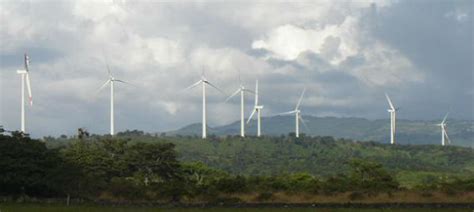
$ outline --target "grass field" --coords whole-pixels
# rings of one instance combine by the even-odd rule
[[[439,212],[443,211],[454,212],[472,211],[474,209],[450,208],[382,208],[378,209],[368,208],[367,209],[363,208],[218,208],[162,208],[140,207],[123,207],[101,206],[69,206],[71,207],[63,206],[39,205],[29,205],[31,204],[23,205],[18,204],[8,205],[0,205],[0,211],[3,212],[113,212],[159,212],[163,211],[180,212],[189,212],[193,211],[202,212],[235,212],[239,211],[248,212],[291,212],[295,211],[300,212],[372,212],[384,211],[385,212]]]

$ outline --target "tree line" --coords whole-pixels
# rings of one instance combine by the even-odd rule
[[[269,201],[275,193],[333,195],[349,192],[351,198],[355,199],[383,193],[388,195],[403,189],[392,173],[379,163],[361,159],[347,161],[348,170],[334,175],[323,177],[304,172],[273,175],[246,175],[234,174],[210,167],[199,161],[189,162],[180,161],[174,144],[169,142],[159,142],[151,143],[132,141],[133,139],[105,137],[98,139],[77,139],[57,148],[47,148],[44,142],[17,134],[10,136],[0,134],[0,196],[16,199],[24,197],[47,198],[62,198],[66,196],[77,199],[89,200],[132,201],[151,201],[174,202],[197,200],[208,202],[218,201],[226,198],[232,200],[234,194],[258,193],[256,201]],[[474,190],[474,177],[467,179],[453,179],[449,180],[435,179],[423,183],[412,189],[419,191],[437,191],[455,194]]]

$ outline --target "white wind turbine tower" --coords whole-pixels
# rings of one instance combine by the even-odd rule
[[[230,100],[231,98],[240,93],[241,99],[241,137],[245,137],[245,128],[244,111],[244,104],[245,92],[247,92],[256,93],[248,89],[246,89],[242,83],[240,76],[240,72],[239,75],[239,80],[240,84],[238,89],[230,96],[225,100],[226,102]]]
[[[441,143],[443,147],[444,145],[445,147],[446,143],[445,141],[447,140],[450,145],[451,142],[448,136],[446,129],[446,120],[449,114],[450,113],[447,113],[444,118],[442,122],[436,126],[440,126],[441,130]]]
[[[299,108],[301,104],[303,97],[305,93],[306,89],[304,88],[298,101],[296,106],[294,110],[278,114],[276,115],[286,115],[295,114],[295,134],[296,138],[299,138],[299,121],[301,121],[307,129],[305,122],[301,116],[301,112]]]
[[[26,82],[26,88],[27,86],[29,101],[31,107],[32,105],[32,95],[30,82],[29,71],[29,57],[25,52],[24,57],[24,70],[17,70],[17,74],[21,74],[21,131],[22,133],[26,133],[25,128],[25,80]]]
[[[390,107],[388,110],[388,111],[390,114],[390,143],[393,144],[395,143],[396,122],[396,110],[397,112],[399,108],[395,108],[392,102],[387,93],[385,93],[386,98],[390,106]]]
[[[261,135],[261,110],[262,110],[264,106],[262,105],[258,105],[258,80],[256,80],[255,97],[255,103],[254,108],[251,114],[248,119],[247,124],[248,124],[255,113],[256,111],[257,113],[257,137],[260,137]]]
[[[115,82],[118,82],[126,84],[131,84],[125,81],[119,79],[115,79],[113,76],[109,67],[107,63],[106,65],[107,68],[109,79],[99,88],[98,92],[102,90],[104,88],[109,84],[110,84],[110,135],[114,135],[115,130],[114,129],[115,125],[114,120],[114,86]]]
[[[201,78],[201,79],[184,90],[188,90],[197,86],[200,84],[202,85],[202,137],[204,140],[207,136],[206,114],[206,84],[209,85],[225,95],[225,92],[224,92],[220,89],[214,85],[205,78],[204,73],[202,73]]]

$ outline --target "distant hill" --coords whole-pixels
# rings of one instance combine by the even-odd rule
[[[301,124],[299,132],[314,136],[332,136],[338,138],[344,138],[365,141],[374,141],[384,143],[388,143],[389,139],[389,119],[371,120],[360,118],[347,118],[325,117],[304,116],[307,125],[307,129]],[[441,136],[439,127],[435,125],[440,121],[415,121],[399,119],[397,122],[396,142],[400,144],[440,144]],[[453,145],[467,146],[471,147],[474,146],[474,121],[458,120],[453,120],[449,119],[447,122],[448,133]],[[294,116],[276,116],[262,118],[262,133],[265,135],[277,136],[294,132]],[[228,125],[213,127],[208,127],[208,133],[220,136],[229,135],[238,135],[240,132],[240,120]],[[189,125],[175,131],[166,132],[169,135],[201,135],[201,123]],[[256,121],[254,120],[247,125],[246,132],[249,135],[256,135]]]

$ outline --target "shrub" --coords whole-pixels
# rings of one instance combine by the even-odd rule
[[[363,192],[357,191],[353,191],[355,192],[351,192],[349,195],[349,199],[353,201],[354,200],[360,200],[364,198],[365,197]]]
[[[131,181],[124,178],[120,178],[116,177],[112,179],[107,190],[113,194],[114,196],[132,200],[143,198],[144,198],[144,193],[142,189]]]
[[[218,180],[217,179],[216,185],[217,189],[222,192],[225,193],[239,193],[247,191],[247,183],[245,177],[241,176],[237,175],[239,176],[233,177],[231,176],[222,178]]]
[[[256,198],[257,201],[268,201],[272,199],[274,198],[272,197],[274,197],[272,192],[263,192],[259,194]]]

